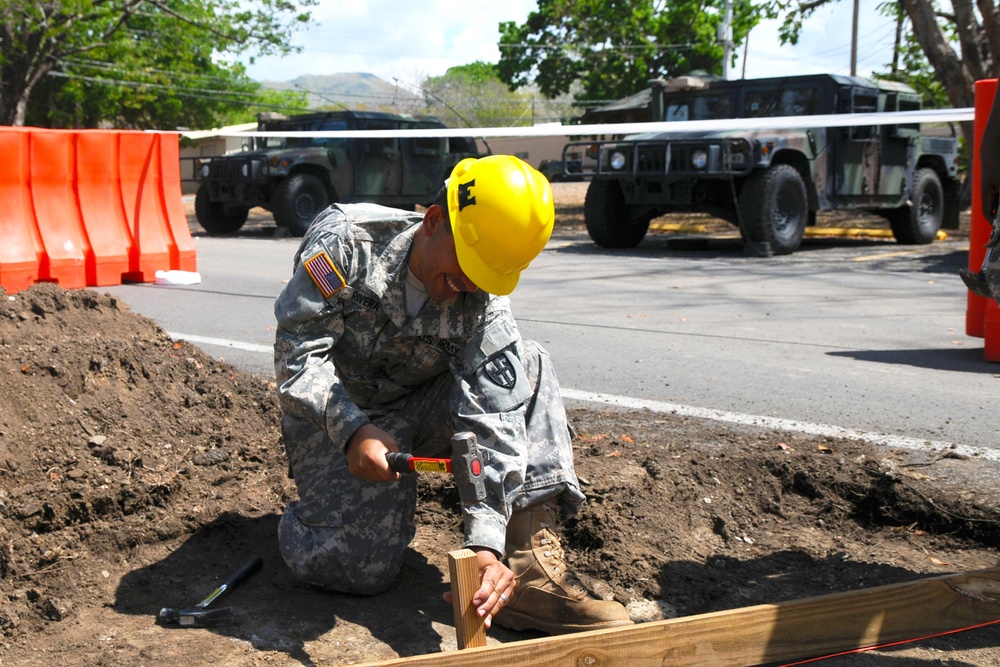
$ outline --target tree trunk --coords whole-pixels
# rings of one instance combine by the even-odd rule
[[[944,87],[950,103],[956,108],[974,107],[974,77],[949,45],[936,19],[932,3],[922,0],[899,0],[910,18],[913,33]],[[961,127],[967,145],[972,146],[974,142],[973,122],[962,122]],[[972,0],[954,0],[955,4],[963,2],[967,3]]]
[[[986,69],[984,65],[984,57],[987,53],[987,48],[984,32],[975,15],[972,0],[952,0],[955,19],[955,23],[961,49],[963,63],[974,80],[986,79]]]
[[[25,124],[28,101],[36,84],[54,68],[51,64],[45,63],[33,69],[27,66],[20,68],[9,64],[0,70],[3,84],[0,88],[0,125],[21,126]]]
[[[989,48],[990,60],[983,69],[987,78],[995,78],[1000,72],[998,68],[1000,57],[1000,16],[992,0],[978,0],[977,4],[983,21],[983,28]]]

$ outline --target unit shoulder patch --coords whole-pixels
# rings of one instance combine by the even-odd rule
[[[516,372],[510,360],[503,351],[487,360],[483,367],[486,375],[493,383],[506,389],[511,389],[515,386],[517,378]]]
[[[303,265],[321,292],[324,298],[330,297],[346,286],[346,282],[341,274],[335,266],[326,251],[321,251],[303,262]]]

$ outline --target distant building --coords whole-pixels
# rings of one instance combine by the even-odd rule
[[[509,154],[520,158],[537,169],[543,161],[558,161],[562,159],[563,148],[571,139],[563,134],[553,136],[537,136],[488,138],[485,140],[493,154]]]
[[[223,155],[243,150],[244,138],[231,136],[218,136],[218,132],[248,132],[256,130],[258,126],[256,122],[253,122],[210,130],[183,132],[180,150],[180,168],[183,194],[194,194],[197,186],[194,180],[194,170],[196,161],[201,158]]]

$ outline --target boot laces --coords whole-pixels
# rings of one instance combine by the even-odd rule
[[[564,559],[564,551],[560,541],[548,528],[548,524],[543,523],[539,526],[545,529],[545,534],[539,538],[539,546],[543,547],[542,555],[547,561],[552,570],[553,574],[563,573],[569,568]]]

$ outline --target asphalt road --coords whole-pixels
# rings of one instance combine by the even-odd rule
[[[968,241],[955,239],[924,246],[900,246],[891,240],[807,240],[794,256],[764,258],[744,257],[737,239],[649,235],[636,250],[604,251],[591,244],[585,233],[557,231],[547,248],[525,273],[511,300],[523,335],[541,342],[553,356],[563,390],[570,401],[602,401],[723,420],[837,435],[856,435],[895,447],[957,446],[994,458],[995,449],[993,400],[1000,387],[1000,365],[983,360],[983,340],[965,336],[966,291],[956,271],[967,263]],[[296,238],[267,238],[267,231],[235,238],[195,237],[201,284],[184,288],[134,284],[105,288],[172,332],[249,372],[271,376],[272,304],[290,273]]]

